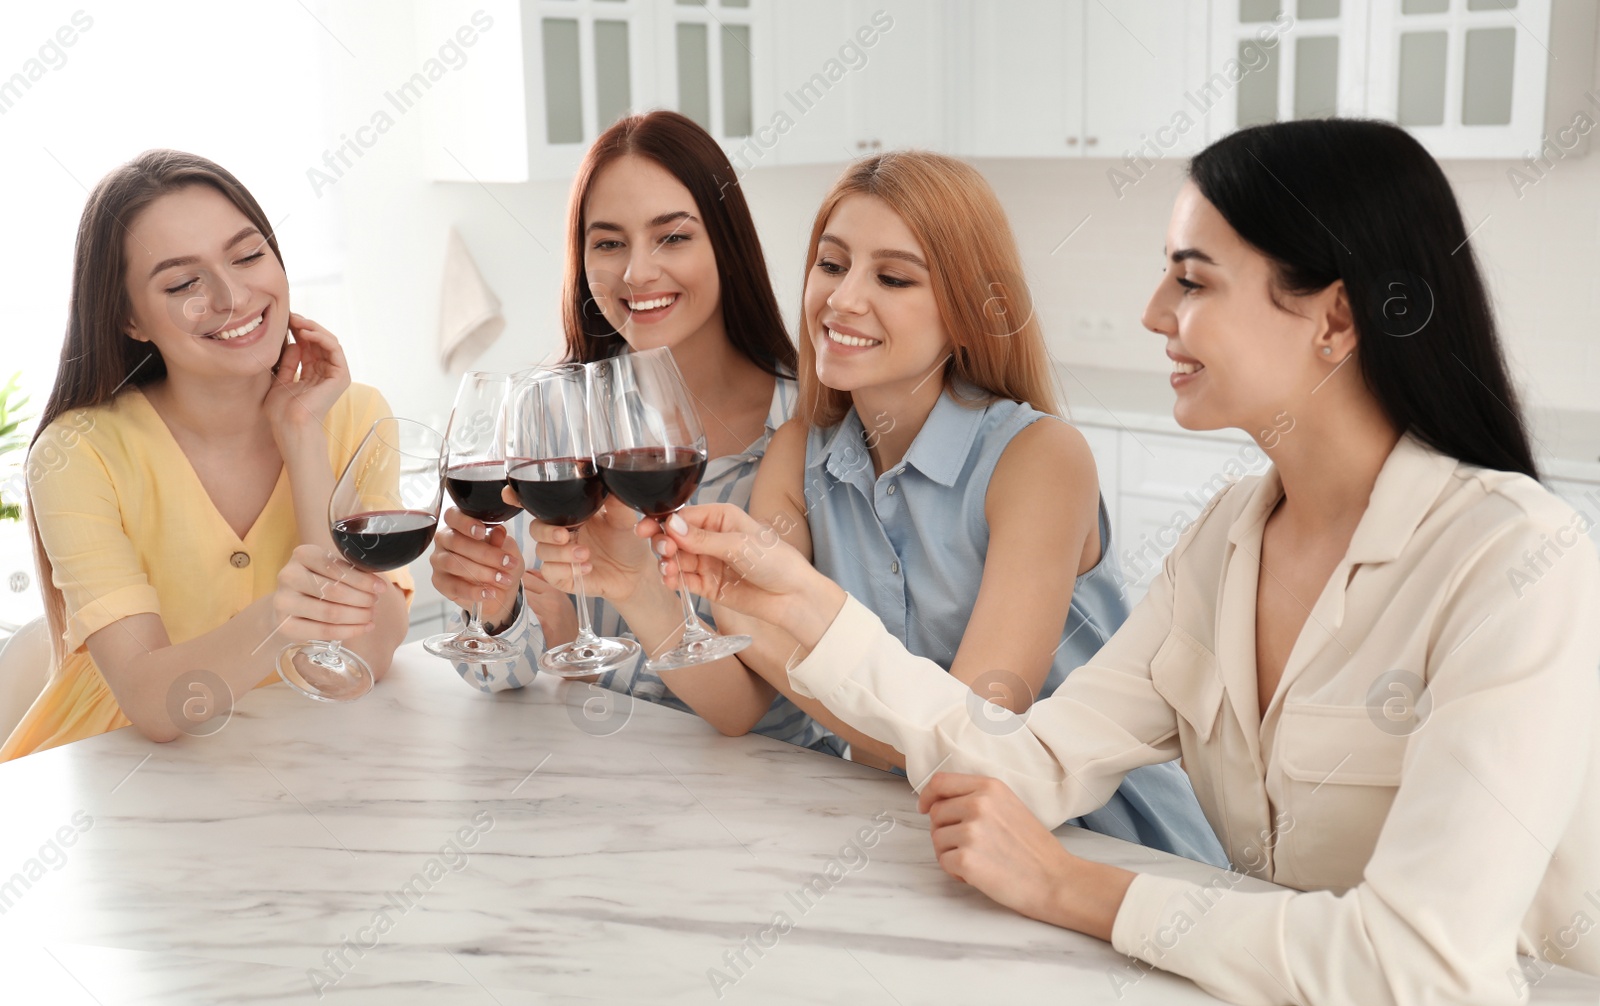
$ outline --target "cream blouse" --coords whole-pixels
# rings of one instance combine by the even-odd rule
[[[1260,894],[1144,874],[1133,881],[1115,921],[1112,944],[1139,961],[1189,977],[1212,994],[1240,1003],[1515,1003],[1556,963],[1600,975],[1600,563],[1585,533],[1590,521],[1526,476],[1467,466],[1406,436],[1390,452],[1346,554],[1309,614],[1264,718],[1257,714],[1255,614],[1262,527],[1283,492],[1275,468],[1224,490],[1179,541],[1144,601],[1098,654],[1007,731],[993,711],[972,715],[968,687],[908,653],[854,597],[790,679],[849,723],[905,752],[911,779],[926,779],[938,768],[1002,779],[1049,827],[1098,807],[1132,768],[1182,758],[1204,811],[1237,870],[1295,890]]]

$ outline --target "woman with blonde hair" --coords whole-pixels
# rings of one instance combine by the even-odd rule
[[[825,574],[865,603],[912,653],[930,659],[971,689],[971,715],[981,724],[1004,724],[990,703],[1022,713],[1101,647],[1128,615],[1092,455],[1082,435],[1061,418],[1040,325],[1033,315],[1014,240],[999,201],[975,169],[945,156],[909,151],[885,153],[850,166],[824,200],[810,236],[800,329],[800,403],[797,418],[778,430],[757,478],[749,514],[773,526]],[[1165,764],[1133,773],[1078,823],[1094,830],[1215,864],[1224,860],[1179,767]],[[741,657],[747,666],[852,745],[853,759],[896,769],[906,765],[902,752],[853,728],[790,684],[785,668],[796,642],[778,628],[718,610],[719,625],[757,639]]]

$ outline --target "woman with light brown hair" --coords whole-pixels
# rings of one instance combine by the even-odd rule
[[[0,749],[1,761],[129,725],[157,742],[218,728],[211,717],[231,708],[231,697],[276,679],[274,660],[287,641],[343,640],[382,676],[405,633],[409,573],[363,573],[334,554],[326,514],[335,479],[373,422],[389,412],[376,390],[351,383],[343,352],[333,334],[289,309],[289,289],[275,234],[259,205],[233,175],[204,157],[155,149],[112,171],[92,191],[80,221],[62,362],[27,458],[28,510],[55,651],[50,682]]]
[[[1062,419],[1041,329],[1032,311],[1014,239],[998,199],[976,170],[949,157],[910,150],[874,156],[851,166],[835,184],[816,215],[809,245],[800,329],[800,403],[797,418],[778,431],[757,479],[749,510],[874,612],[910,652],[933,661],[971,689],[972,715],[981,722],[1002,722],[989,702],[1019,712],[1050,693],[1118,629],[1128,612],[1092,456],[1082,435]],[[1074,822],[1101,832],[1217,865],[1224,858],[1185,777],[1175,764],[1132,772],[1101,806]],[[718,608],[719,625],[756,638],[740,657],[750,669],[852,745],[852,759],[898,770],[906,764],[900,751],[856,729],[790,685],[785,664],[798,645],[782,629]]]

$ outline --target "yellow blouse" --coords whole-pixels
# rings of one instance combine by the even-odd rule
[[[276,588],[277,575],[299,542],[287,470],[282,471],[265,507],[242,540],[219,513],[169,429],[138,387],[130,387],[104,405],[57,418],[30,450],[28,474],[34,513],[55,583],[65,599],[67,660],[52,671],[48,684],[0,749],[0,762],[130,725],[86,648],[87,637],[121,619],[144,612],[159,614],[174,645],[209,632]],[[331,409],[326,419],[332,471],[341,473],[374,421],[391,413],[379,391],[354,383]],[[410,596],[413,582],[404,568],[383,574]]]

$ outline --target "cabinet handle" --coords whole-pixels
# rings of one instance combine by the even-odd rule
[[[1088,137],[1085,141],[1085,146],[1094,146],[1098,144],[1098,137]]]
[[[1071,136],[1066,138],[1066,144],[1069,146],[1075,146],[1079,143],[1079,138],[1075,136]]]
[[[856,145],[858,150],[865,150],[867,147],[867,142],[864,140],[858,140]]]

